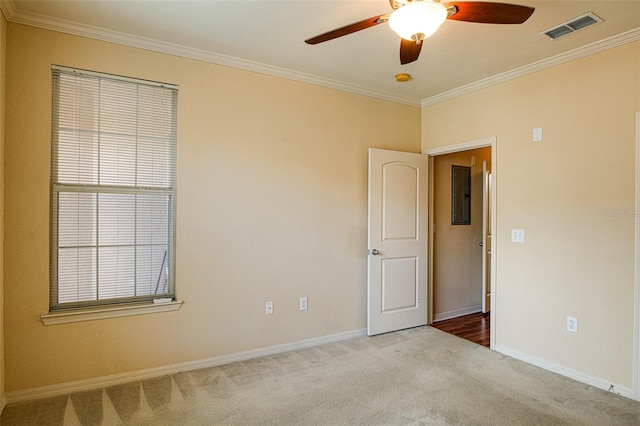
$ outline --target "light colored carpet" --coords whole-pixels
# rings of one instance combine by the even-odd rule
[[[430,327],[421,327],[373,337],[364,337],[256,359],[144,381],[6,407],[0,419],[2,426],[16,425],[338,425],[640,425],[640,403],[600,390],[513,359]]]

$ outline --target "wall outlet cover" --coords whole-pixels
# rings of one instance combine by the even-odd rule
[[[511,241],[513,242],[520,243],[524,243],[524,233],[525,235],[524,229],[512,229],[511,232]]]

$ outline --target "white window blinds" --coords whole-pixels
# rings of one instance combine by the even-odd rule
[[[55,66],[52,70],[53,79],[51,221],[51,277],[50,310],[99,305],[149,301],[156,298],[174,298],[176,163],[176,119],[177,87],[169,85]]]

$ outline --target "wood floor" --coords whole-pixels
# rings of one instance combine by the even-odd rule
[[[481,345],[488,347],[490,346],[490,313],[477,313],[441,321],[432,323],[433,327]]]

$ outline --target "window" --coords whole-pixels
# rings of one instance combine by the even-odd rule
[[[66,309],[143,302],[174,297],[176,174],[176,119],[177,87],[169,85],[68,68],[53,66],[51,225],[50,311]]]

